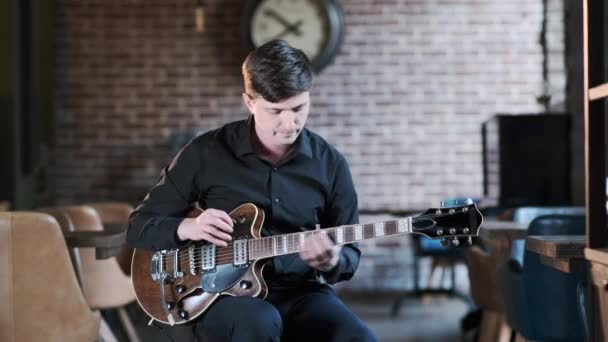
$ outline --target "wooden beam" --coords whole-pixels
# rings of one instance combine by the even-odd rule
[[[604,123],[603,102],[597,102],[590,104],[589,84],[601,84],[604,73],[604,45],[603,18],[602,13],[604,13],[603,1],[593,1],[583,0],[583,19],[584,91],[584,117],[585,139],[585,180],[586,212],[587,248],[604,248],[608,243],[608,231],[606,227],[606,213],[605,172]],[[589,52],[590,46],[595,46],[592,56]]]

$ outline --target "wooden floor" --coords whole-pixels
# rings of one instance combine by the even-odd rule
[[[342,296],[344,300],[360,318],[366,322],[381,342],[412,341],[420,342],[431,341],[440,341],[444,342],[461,341],[460,332],[460,320],[468,310],[468,306],[458,299],[451,299],[439,297],[427,298],[423,300],[413,299],[404,302],[399,316],[395,320],[388,315],[394,299],[394,294],[388,293],[379,294],[375,293],[356,294],[350,293]],[[159,342],[171,342],[158,328],[147,326],[143,316],[136,315],[135,322],[142,341]],[[192,341],[190,334],[190,328],[186,327],[165,328],[166,333],[172,337],[175,342],[182,341]],[[134,306],[129,308],[132,314],[139,310]],[[119,333],[117,337],[122,341],[126,341]]]

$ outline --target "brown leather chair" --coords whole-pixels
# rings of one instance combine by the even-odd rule
[[[10,202],[6,201],[0,201],[0,212],[10,211],[11,206]]]
[[[75,258],[79,263],[79,269],[83,293],[91,309],[100,309],[105,310],[116,309],[119,317],[131,341],[140,341],[136,330],[124,307],[136,300],[130,276],[124,273],[116,257],[100,260],[96,259],[94,248],[76,248],[74,252]],[[61,206],[45,209],[45,211],[63,220],[62,227],[63,231],[103,231],[103,225],[100,217],[95,209],[89,206]]]
[[[497,268],[500,263],[504,262],[508,256],[508,246],[499,242],[487,241],[492,246],[489,252],[483,250],[478,246],[472,246],[466,250],[465,255],[469,275],[471,295],[475,304],[482,309],[482,319],[478,341],[482,342],[509,341],[511,336],[511,329],[506,323],[504,315],[504,307],[501,289],[498,284],[497,272]]]
[[[0,218],[0,300],[3,304],[0,314],[0,341],[10,342],[17,341],[95,341],[100,334],[100,326],[105,341],[114,341],[113,336],[103,329],[107,327],[101,319],[99,313],[91,310],[83,295],[72,267],[64,237],[56,220],[52,217],[43,213],[25,212],[2,212]]]

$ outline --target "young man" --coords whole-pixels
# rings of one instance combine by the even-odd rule
[[[164,170],[159,181],[131,216],[127,239],[131,246],[152,249],[174,248],[187,242],[204,240],[224,247],[231,238],[233,222],[227,213],[244,203],[254,203],[266,212],[263,235],[284,234],[315,229],[316,225],[331,227],[358,223],[357,197],[347,163],[342,155],[320,137],[304,128],[310,108],[310,91],[312,84],[312,71],[309,61],[302,51],[290,47],[286,42],[274,40],[251,52],[243,64],[244,89],[243,100],[251,114],[249,119],[228,124],[194,139],[180,151],[169,167]],[[358,265],[361,251],[355,245],[335,246],[326,235],[316,234],[304,241],[304,252],[274,258],[265,274],[269,289],[267,299],[224,296],[217,300],[197,321],[193,331],[198,341],[376,341],[371,332],[342,302],[328,283],[351,279]],[[206,210],[196,218],[183,218],[196,201]]]

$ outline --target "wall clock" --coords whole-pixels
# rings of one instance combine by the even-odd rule
[[[310,59],[314,70],[318,73],[331,62],[337,53],[342,42],[344,33],[344,18],[342,10],[336,0],[246,0],[242,18],[241,30],[242,38],[248,50],[255,48],[273,39],[282,39],[286,41],[292,46],[302,50]]]

